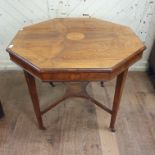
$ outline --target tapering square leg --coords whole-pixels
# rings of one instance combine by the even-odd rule
[[[117,78],[115,91],[113,103],[112,112],[111,120],[110,124],[110,128],[114,133],[115,129],[115,126],[116,118],[118,111],[121,98],[123,89],[125,82],[128,70],[125,70],[125,71],[118,75]]]
[[[55,84],[52,82],[48,83],[53,87],[55,87]]]
[[[35,80],[35,79],[32,75],[25,71],[24,72],[27,84],[29,90],[29,94],[30,94],[33,105],[33,107],[38,123],[40,129],[45,129],[45,126],[44,128],[43,124],[40,108],[39,101],[37,91]]]
[[[1,100],[0,103],[0,117],[1,119],[4,115],[3,106],[2,108]]]
[[[104,88],[104,81],[101,81],[100,83],[102,88],[103,86]]]

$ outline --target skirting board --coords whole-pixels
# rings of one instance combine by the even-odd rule
[[[12,62],[10,61],[3,61],[5,60],[1,61],[0,59],[0,70],[21,70],[21,68]],[[133,71],[146,71],[148,66],[148,65],[147,61],[143,61],[141,62],[136,64],[129,68],[131,69],[128,70]]]

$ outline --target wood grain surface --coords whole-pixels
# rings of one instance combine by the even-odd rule
[[[145,48],[144,44],[141,42],[131,29],[125,26],[120,25],[105,21],[93,18],[62,18],[46,21],[41,23],[26,27],[19,31],[7,50],[8,51],[15,54],[19,57],[40,69],[50,69],[77,68],[81,69],[85,68],[88,69],[97,68],[101,69],[105,68],[111,68],[120,63],[125,62],[128,58],[134,56],[138,52],[142,52]]]
[[[117,124],[117,132],[115,133],[109,132],[108,126],[110,119],[110,115],[99,108],[90,103],[86,100],[74,98],[65,101],[56,107],[51,111],[44,115],[44,119],[48,130],[42,131],[38,130],[35,124],[35,120],[31,102],[26,85],[24,77],[22,72],[8,71],[4,72],[0,72],[0,81],[4,81],[0,85],[0,97],[3,103],[5,113],[5,117],[0,120],[0,154],[5,155],[80,155],[154,155],[155,149],[155,126],[154,121],[155,117],[155,91],[145,73],[130,73],[125,87],[119,114],[119,118]],[[99,82],[92,82],[88,87],[88,92],[99,101],[102,102],[108,106],[112,106],[112,101],[113,97],[115,80],[104,83],[104,87],[101,87]],[[56,87],[52,87],[48,84],[37,81],[37,84],[41,101],[41,107],[45,107],[48,101],[57,99],[64,94],[65,89],[63,83],[55,83]]]

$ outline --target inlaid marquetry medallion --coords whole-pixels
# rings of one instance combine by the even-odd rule
[[[81,40],[86,37],[85,36],[83,33],[76,32],[72,32],[70,33],[69,33],[66,35],[67,39],[72,40],[76,40],[74,41],[78,40]]]

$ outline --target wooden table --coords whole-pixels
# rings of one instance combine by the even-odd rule
[[[42,119],[42,115],[62,101],[70,97],[81,97],[89,100],[111,114],[110,130],[115,131],[114,127],[122,93],[123,88],[129,67],[134,63],[140,59],[145,48],[144,44],[142,43],[129,27],[124,26],[97,19],[89,18],[90,19],[82,18],[66,18],[64,19],[54,19],[30,26],[24,28],[19,31],[7,49],[10,55],[10,59],[23,68],[31,97],[38,124],[40,129],[45,129]],[[63,81],[66,86],[66,91],[65,95],[44,110],[40,110],[39,101],[36,88],[35,79],[36,77],[44,82]],[[86,90],[86,87],[89,81],[105,81],[113,79],[115,77],[117,77],[116,87],[115,92],[112,110],[100,103],[89,95]]]

